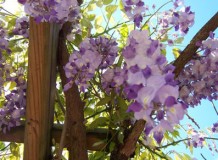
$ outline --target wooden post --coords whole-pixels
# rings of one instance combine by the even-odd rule
[[[56,57],[58,40],[59,30],[59,25],[56,24],[42,23],[37,24],[31,17],[30,22],[29,50],[28,57],[28,78],[27,97],[26,120],[25,130],[24,145],[24,160],[46,160],[50,159],[51,151],[51,128],[53,123],[54,103],[55,88],[56,74]]]

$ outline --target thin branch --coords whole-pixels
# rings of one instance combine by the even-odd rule
[[[107,111],[111,108],[107,108],[105,109],[104,109],[89,116],[85,118],[86,120],[90,118],[94,117],[99,114],[103,112]]]
[[[62,132],[61,135],[60,144],[59,145],[57,159],[60,160],[61,160],[62,154],[64,148],[65,138],[67,130],[67,124],[68,126],[66,119],[67,119],[67,115],[65,111],[65,119]]]
[[[195,118],[192,118],[187,112],[186,115],[198,128],[199,130],[200,128],[200,127],[198,123],[193,119]]]
[[[60,122],[58,118],[58,115],[56,111],[54,111],[54,114],[56,118],[58,124],[60,124]]]
[[[153,150],[148,146],[147,146],[140,140],[137,141],[141,144],[141,145],[147,149],[152,153],[160,157],[161,158],[168,160],[168,158],[164,157],[166,156],[161,155]]]
[[[159,147],[156,147],[156,149],[160,149],[169,147],[170,146],[174,146],[181,142],[182,142],[192,139],[190,138],[186,138],[184,139],[183,139],[176,141],[173,142]]]
[[[218,116],[218,112],[215,105],[213,101],[211,101],[211,102],[216,113]]]
[[[154,14],[151,15],[146,21],[141,28],[142,31],[143,27],[145,27],[145,26],[155,14],[159,11],[161,10],[159,9],[161,9],[166,5],[169,3],[174,2],[171,0],[165,3],[157,9],[154,13]]]
[[[10,142],[9,144],[5,146],[5,147],[0,150],[2,152],[3,151],[10,146]]]
[[[1,9],[8,13],[12,16],[14,16],[18,18],[19,18],[19,17],[10,12],[2,7],[0,7],[0,9]]]
[[[90,36],[94,38],[102,35],[109,32],[110,31],[118,27],[119,26],[127,23],[131,21],[124,21],[126,22],[119,23],[116,25],[112,27],[107,29],[108,30],[105,30],[102,32],[98,34],[92,36]]]
[[[207,160],[203,155],[201,152],[202,159],[203,158],[205,160]]]
[[[183,139],[176,141],[173,142],[159,147],[154,148],[157,149],[159,149],[157,150],[164,148],[166,148],[170,146],[174,146],[181,142],[182,142],[192,139],[190,138],[186,138],[184,139]],[[204,137],[204,139],[214,140],[218,140],[218,138],[208,137]]]

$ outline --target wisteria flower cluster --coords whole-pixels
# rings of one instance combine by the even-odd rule
[[[186,111],[186,106],[181,103],[177,100],[179,97],[179,88],[176,81],[174,80],[174,76],[173,72],[174,68],[172,65],[167,65],[166,57],[161,54],[162,45],[158,42],[160,41],[150,39],[147,31],[139,31],[135,30],[130,33],[127,44],[122,53],[126,63],[127,67],[127,85],[124,90],[124,92],[129,100],[135,101],[129,106],[128,111],[133,111],[136,119],[142,119],[146,120],[146,125],[145,132],[147,135],[153,132],[153,136],[158,143],[160,143],[166,130],[172,131],[175,124],[179,123]]]
[[[202,99],[207,99],[211,101],[213,100],[217,100],[218,98],[218,69],[217,71],[218,65],[218,39],[216,38],[210,38],[202,42],[202,48],[206,49],[205,50],[205,53],[201,56],[199,55],[196,60],[192,60],[186,65],[184,69],[179,76],[178,79],[180,83],[180,97],[184,102],[193,107],[199,104]]]
[[[80,15],[80,8],[78,5],[78,4],[77,0],[60,0],[62,1],[56,0],[39,0],[41,1],[35,0],[29,0],[31,1],[23,0],[19,0],[17,1],[24,5],[25,12],[29,15],[33,17],[34,17],[37,22],[55,22],[60,23],[69,22],[73,22],[77,20]]]
[[[187,132],[188,136],[187,145],[191,147],[197,148],[199,147],[201,148],[207,146],[210,151],[211,151],[213,155],[215,151],[217,154],[218,152],[218,151],[216,143],[214,139],[215,138],[210,138],[216,133],[218,133],[216,130],[217,129],[218,123],[214,123],[216,124],[213,124],[212,128],[208,128],[209,133],[206,133],[202,131],[199,131],[195,130],[189,123]]]
[[[194,20],[195,14],[189,9],[191,9],[190,6],[186,7],[181,1],[175,1],[174,4],[175,8],[164,12],[159,16],[160,18],[158,22],[158,26],[159,25],[163,28],[158,32],[162,33],[166,32],[167,29],[172,26],[175,28],[175,31],[181,31],[179,32],[183,35],[188,33],[190,27],[194,24]],[[180,8],[180,10],[176,10],[179,8]]]
[[[20,125],[20,121],[22,116],[23,117],[25,112],[26,102],[26,82],[22,68],[18,68],[18,70],[16,70],[7,62],[5,57],[12,52],[8,48],[8,46],[7,33],[3,27],[1,25],[0,30],[0,93],[1,99],[5,101],[4,102],[0,108],[0,131],[3,131],[4,133],[12,127]]]
[[[113,88],[118,94],[120,92],[120,88],[121,86],[125,86],[126,84],[127,75],[127,71],[124,66],[124,68],[114,67],[116,68],[110,68],[105,71],[102,75],[102,79],[101,80],[103,89],[105,89],[106,93],[110,93]]]
[[[123,0],[124,8],[125,11],[129,19],[134,21],[134,24],[138,27],[140,27],[140,23],[142,22],[143,18],[143,14],[145,13],[146,9],[145,5],[144,7],[144,2],[141,0]]]
[[[188,145],[188,146],[192,146],[196,148],[199,147],[201,147],[202,148],[206,143],[205,139],[206,135],[205,133],[196,131],[190,124],[188,127],[188,131],[187,131],[189,136]]]
[[[117,55],[118,49],[117,44],[114,40],[103,37],[100,37],[95,39],[93,38],[88,38],[86,39],[80,44],[79,51],[76,51],[70,56],[69,61],[64,68],[65,70],[66,77],[68,78],[68,83],[66,84],[64,89],[65,91],[71,87],[74,82],[78,85],[80,86],[81,91],[85,91],[89,85],[88,81],[92,79],[94,76],[96,69],[105,69],[112,65]]]
[[[9,45],[7,37],[7,32],[3,26],[4,23],[1,21],[0,22],[0,58],[2,58],[3,51],[4,52],[10,53],[10,50],[8,48],[8,43]]]
[[[29,36],[29,18],[27,17],[23,17],[21,18],[17,18],[14,31],[13,30],[14,35],[20,35],[26,38],[30,37]]]
[[[213,134],[214,133],[218,133],[218,122],[217,122],[213,124],[212,129]]]
[[[4,133],[12,127],[21,125],[20,124],[21,118],[24,117],[25,113],[26,103],[26,89],[27,85],[26,82],[22,68],[20,68],[16,71],[16,75],[12,76],[9,74],[14,73],[14,69],[10,66],[8,65],[4,65],[4,71],[2,66],[1,69],[0,73],[1,77],[6,76],[6,79],[4,83],[15,84],[15,88],[14,86],[12,90],[7,89],[6,87],[7,91],[1,84],[2,94],[4,94],[5,100],[4,104],[3,105],[0,109],[0,132],[2,129]]]

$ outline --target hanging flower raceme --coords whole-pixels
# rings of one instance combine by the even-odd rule
[[[9,76],[9,75],[13,69],[14,68],[10,68],[10,66],[5,66],[5,68],[8,69],[4,72],[8,74],[7,79],[8,80],[4,82],[9,86],[13,88],[14,89],[9,90],[9,88],[3,88],[5,93],[4,92],[5,101],[3,105],[0,109],[0,132],[2,129],[4,133],[12,127],[18,126],[22,123],[20,123],[22,116],[23,118],[25,114],[26,102],[26,90],[27,86],[26,81],[24,77],[24,73],[21,67],[17,71],[15,76]],[[3,72],[0,73],[3,74]]]
[[[185,6],[182,1],[180,1],[176,0],[174,3],[174,8],[164,12],[159,15],[158,25],[161,26],[161,29],[159,30],[160,34],[165,33],[167,32],[168,28],[173,27],[175,28],[175,31],[181,31],[179,32],[183,35],[188,33],[190,27],[193,26],[194,22],[195,15],[193,11],[192,13],[190,6]]]
[[[118,93],[120,92],[121,86],[125,86],[126,85],[127,73],[125,67],[123,68],[116,67],[114,68],[109,68],[102,74],[102,78],[101,80],[103,89],[107,92],[105,93],[110,93],[113,89]]]
[[[143,13],[145,13],[146,9],[145,5],[144,7],[144,2],[140,0],[123,0],[124,8],[125,11],[129,19],[134,21],[134,24],[138,27],[140,27],[140,23],[142,22],[143,18]]]
[[[142,119],[146,120],[146,128],[145,130],[146,134],[152,133],[157,142],[160,143],[163,137],[164,132],[168,130],[172,131],[175,124],[178,124],[181,119],[186,111],[186,107],[182,103],[178,102],[179,92],[179,88],[176,81],[174,81],[174,74],[172,73],[174,68],[172,65],[167,65],[166,57],[161,54],[162,45],[158,42],[160,41],[150,39],[147,31],[137,31],[135,30],[131,32],[127,42],[127,46],[123,49],[123,56],[125,60],[127,69],[127,85],[124,90],[126,96],[129,100],[133,100],[133,103],[129,106],[128,111],[134,112],[135,119]]]
[[[14,35],[20,35],[26,38],[30,37],[29,36],[29,18],[27,17],[21,17],[23,18],[18,18],[16,21],[15,27],[13,31]]]
[[[218,98],[218,69],[217,71],[218,65],[218,39],[213,37],[206,40],[202,42],[202,44],[201,48],[204,49],[204,54],[201,56],[199,55],[196,60],[192,60],[186,65],[184,69],[179,76],[178,79],[180,83],[180,98],[186,103],[191,106],[196,106],[200,103],[202,99],[207,99],[211,101],[213,100],[217,100]]]
[[[0,92],[1,98],[4,102],[5,103],[1,103],[0,110],[0,132],[3,131],[4,133],[12,127],[20,125],[20,121],[23,116],[24,116],[26,105],[26,81],[24,77],[24,72],[21,67],[17,69],[13,68],[11,64],[7,62],[5,57],[9,55],[8,54],[12,53],[8,47],[8,36],[6,31],[4,27],[0,25]]]
[[[71,87],[74,82],[78,85],[79,85],[81,90],[85,91],[89,85],[89,80],[90,80],[94,77],[96,69],[103,69],[107,68],[112,65],[117,55],[118,49],[117,44],[114,40],[102,37],[100,37],[95,39],[91,38],[86,39],[80,44],[79,51],[76,51],[70,56],[69,61],[64,68],[65,70],[66,77],[68,78],[68,82],[65,86],[64,90],[66,91],[67,90]]]
[[[188,129],[187,133],[188,131],[188,138],[189,136],[188,145],[189,146],[196,147],[194,148],[200,147],[202,148],[206,143],[205,139],[206,135],[205,133],[196,131],[191,125],[189,125]]]
[[[77,0],[60,0],[62,1],[56,0],[32,0],[28,1],[24,0],[19,0],[17,1],[24,5],[25,12],[29,15],[33,17],[34,17],[37,22],[53,22],[60,23],[69,22],[73,22],[77,20],[80,15],[80,8],[78,5],[78,4]]]

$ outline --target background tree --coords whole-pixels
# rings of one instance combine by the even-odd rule
[[[24,7],[26,12],[31,18],[14,15],[1,7],[0,49],[1,71],[0,83],[1,90],[0,127],[0,140],[13,142],[9,144],[0,143],[1,159],[16,158],[21,158],[22,145],[14,142],[24,143],[24,159],[84,159],[126,159],[130,158],[139,159],[172,159],[172,153],[179,159],[191,159],[190,155],[164,151],[168,147],[183,143],[190,149],[207,146],[212,152],[217,152],[214,135],[218,130],[217,121],[208,129],[208,133],[199,132],[192,126],[181,126],[180,121],[185,115],[198,127],[197,122],[188,115],[189,108],[198,105],[203,98],[212,102],[217,99],[218,82],[217,71],[218,41],[212,32],[218,27],[218,17],[217,13],[205,24],[183,51],[176,47],[182,43],[185,36],[194,22],[194,12],[180,0],[164,2],[159,8],[154,5],[148,6],[142,1],[114,1],[110,0],[98,1],[75,1],[19,0]],[[187,138],[181,139],[179,133],[182,127],[187,133]],[[172,51],[176,61],[167,62],[166,58]],[[62,155],[66,153],[65,147],[69,152],[69,156]],[[123,17],[119,21],[116,17]]]

